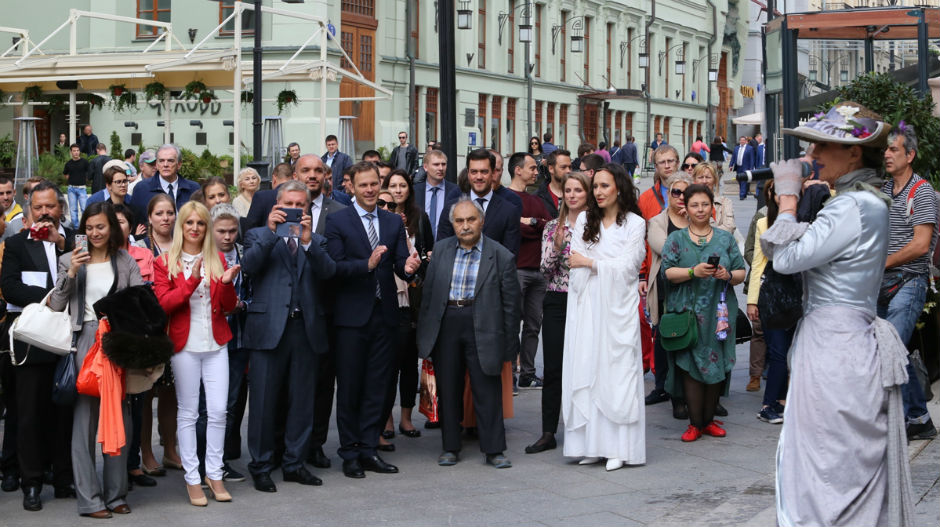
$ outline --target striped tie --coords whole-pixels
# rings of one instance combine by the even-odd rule
[[[368,221],[368,238],[373,251],[378,247],[379,239],[376,231],[374,222],[375,218],[375,214],[367,212],[366,217]],[[381,299],[381,289],[378,280],[376,280],[376,298]]]

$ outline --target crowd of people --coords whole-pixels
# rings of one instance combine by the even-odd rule
[[[720,193],[725,151],[735,172],[764,164],[763,143],[753,148],[744,136],[732,151],[717,137],[710,147],[699,137],[684,157],[657,134],[650,151],[654,185],[641,194],[634,185],[639,156],[632,136],[622,145],[581,145],[575,157],[546,134],[504,160],[510,183],[503,187],[504,157],[491,149],[470,151],[456,184],[444,178],[451,159],[432,141],[422,157],[403,131],[387,163],[372,149],[356,162],[328,135],[324,155],[307,154],[291,142],[285,162],[273,167],[269,191],[252,167],[236,174],[234,195],[221,177],[198,183],[179,174],[180,150],[170,143],[131,159],[101,163],[101,188],[85,199],[91,169],[73,144],[65,168],[69,197],[48,180],[29,180],[22,207],[14,202],[12,181],[0,179],[0,205],[5,211],[0,279],[8,326],[26,306],[38,303],[70,314],[78,366],[107,330],[95,303],[136,285],[149,284],[167,318],[172,357],[139,393],[128,392],[115,411],[124,423],[116,444],[103,442],[104,468],[100,480],[95,467],[100,432],[99,399],[81,394],[72,407],[52,402],[52,387],[60,375],[57,355],[17,341],[0,371],[6,414],[2,453],[3,491],[23,490],[25,510],[42,510],[42,486],[52,483],[55,498],[77,498],[79,514],[97,519],[130,513],[128,489],[153,486],[170,470],[182,470],[191,504],[232,500],[225,483],[247,479],[233,464],[242,457],[242,422],[247,412],[247,470],[257,491],[277,492],[272,473],[280,467],[285,482],[322,485],[308,467],[329,468],[333,461],[324,449],[335,400],[341,470],[350,479],[399,472],[379,454],[394,451],[396,399],[399,435],[420,437],[414,418],[420,368],[432,411],[424,429],[441,428],[441,467],[461,462],[464,434],[476,435],[485,464],[509,469],[505,424],[519,389],[541,388],[542,429],[525,453],[555,450],[563,420],[563,454],[585,464],[604,463],[608,471],[646,463],[645,407],[671,400],[673,417],[688,423],[675,434],[684,442],[727,435],[720,398],[729,394],[737,334],[753,330],[749,390],[759,390],[765,362],[767,380],[757,419],[783,426],[777,460],[778,521],[783,525],[902,525],[910,516],[910,483],[904,439],[936,436],[921,387],[903,351],[924,302],[937,234],[937,194],[912,171],[918,137],[903,121],[893,128],[851,102],[788,132],[812,143],[807,161],[818,161],[818,179],[804,179],[799,159],[773,164],[775,179],[758,188],[765,200],[745,238],[736,228],[733,202]],[[802,325],[780,324],[767,288],[781,275],[803,275]],[[747,305],[739,310],[734,287],[746,283]],[[154,453],[153,398],[162,458]],[[538,377],[535,359],[541,339],[545,377]],[[644,396],[644,373],[654,371],[655,388]]]

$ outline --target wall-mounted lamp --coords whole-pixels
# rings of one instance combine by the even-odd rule
[[[188,35],[191,43],[194,43],[197,33],[197,29],[195,28],[189,28],[188,31]]]
[[[201,129],[203,128],[203,124],[201,120],[190,120],[189,123],[192,126],[197,126]]]
[[[165,125],[165,121],[164,121],[160,120],[162,121],[157,121],[156,125],[159,127],[164,127]]]
[[[124,121],[124,126],[128,128],[134,128],[136,131],[138,128],[138,123],[133,121]]]
[[[234,126],[234,120],[223,120],[223,126]]]
[[[470,0],[461,0],[458,5],[457,12],[457,28],[464,30],[471,29],[472,25],[472,11],[470,7]]]

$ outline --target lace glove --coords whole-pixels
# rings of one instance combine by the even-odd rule
[[[771,163],[770,166],[774,174],[774,190],[777,196],[788,195],[799,196],[802,188],[802,181],[803,169],[801,160],[797,159],[791,159],[789,160]]]

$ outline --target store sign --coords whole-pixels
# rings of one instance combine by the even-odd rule
[[[188,113],[197,113],[201,116],[208,114],[213,116],[218,115],[221,111],[222,107],[221,103],[214,101],[208,104],[200,102],[191,101],[189,102],[180,102],[172,103],[172,109],[173,113],[183,114]],[[156,110],[158,117],[162,116],[163,108],[163,104],[158,102],[152,102],[148,105],[152,108]]]
[[[755,87],[742,85],[740,89],[741,94],[746,98],[754,98],[756,93]]]

